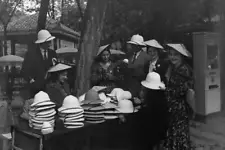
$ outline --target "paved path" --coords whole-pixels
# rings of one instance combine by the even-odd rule
[[[225,150],[225,116],[215,116],[217,117],[208,118],[206,122],[207,123],[191,122],[190,133],[191,131],[191,139],[196,150]]]

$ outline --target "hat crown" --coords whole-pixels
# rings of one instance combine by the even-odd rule
[[[146,81],[150,83],[158,83],[156,84],[161,83],[161,79],[159,74],[155,72],[152,72],[148,73],[148,74],[146,78]]]
[[[142,36],[138,34],[135,34],[137,35],[133,35],[131,38],[131,41],[138,43],[143,43],[144,41],[144,40],[143,36]]]
[[[134,107],[132,101],[128,100],[122,100],[118,102],[118,107],[123,110],[129,110],[133,111]]]
[[[69,95],[70,96],[66,96],[63,102],[63,107],[68,108],[76,107],[80,107],[80,105],[79,101],[75,96]]]
[[[94,101],[95,100],[99,100],[99,96],[97,92],[95,90],[91,89],[85,94],[85,96],[84,100],[89,100]]]
[[[38,33],[38,40],[43,40],[41,39],[46,40],[52,36],[49,32],[50,31],[44,30],[40,30]]]
[[[49,95],[46,93],[42,91],[38,92],[34,97],[34,103],[46,101],[50,101]]]

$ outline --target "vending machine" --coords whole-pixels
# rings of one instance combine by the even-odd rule
[[[218,112],[222,111],[222,102],[221,73],[221,59],[225,59],[221,57],[221,38],[219,34],[217,33],[202,32],[200,33],[194,33],[193,36],[193,50],[194,68],[195,80],[196,102],[196,108],[197,114],[205,116]]]

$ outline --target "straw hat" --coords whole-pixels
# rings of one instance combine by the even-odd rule
[[[165,84],[162,82],[161,81],[160,75],[158,73],[154,72],[150,72],[150,74],[149,72],[146,78],[146,80],[142,81],[141,84],[145,87],[149,89],[154,89],[156,90],[165,89]]]
[[[41,130],[42,134],[49,134],[53,132],[54,130],[51,124],[49,123],[51,122],[43,122],[42,129]]]
[[[40,30],[38,33],[37,40],[34,42],[37,44],[44,43],[45,42],[50,41],[56,38],[50,34],[49,31],[45,30]]]
[[[144,39],[141,35],[137,34],[132,36],[130,41],[127,42],[127,43],[141,46],[146,46],[144,43]]]
[[[108,45],[100,46],[100,47],[97,53],[97,56],[103,52],[104,50],[110,46],[110,44],[106,44]]]
[[[168,44],[166,45],[172,48],[177,51],[184,56],[188,57],[192,57],[191,53],[189,52],[183,44]]]
[[[159,44],[159,42],[154,39],[150,40],[143,42],[148,46],[160,49],[163,49],[163,46]]]
[[[50,97],[49,96],[46,92],[41,91],[39,92],[34,96],[34,100],[32,104],[31,103],[31,107],[32,107],[40,103],[43,103],[41,104],[45,105],[44,101],[45,102],[49,103],[54,104],[54,103],[50,101]]]
[[[133,103],[129,100],[121,100],[120,102],[119,100],[118,107],[115,109],[117,110],[121,113],[132,113],[137,112],[137,109],[134,108]]]
[[[64,64],[58,63],[58,64],[52,67],[48,70],[49,73],[54,72],[56,72],[66,70],[71,68],[72,67]]]
[[[63,102],[62,107],[61,107],[57,110],[60,112],[66,109],[75,108],[81,108],[80,104],[78,100],[75,96],[69,95],[70,96],[66,96]]]

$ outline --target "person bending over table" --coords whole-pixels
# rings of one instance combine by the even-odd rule
[[[68,72],[67,72],[71,67],[67,65],[59,63],[48,70],[49,75],[48,76],[47,82],[46,91],[48,94],[52,102],[56,103],[56,107],[58,108],[62,106],[63,101],[66,96],[71,94],[70,88],[68,83],[67,82],[67,76]]]

